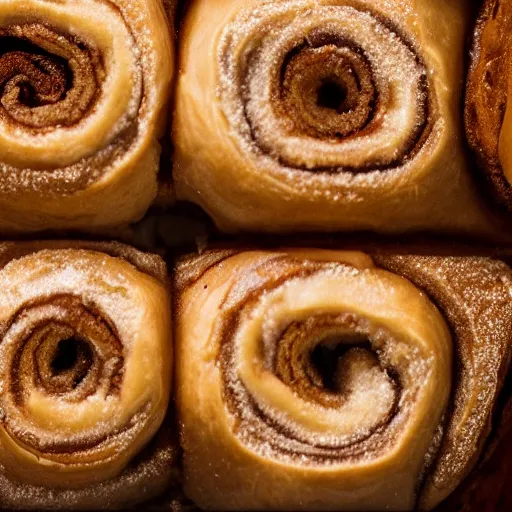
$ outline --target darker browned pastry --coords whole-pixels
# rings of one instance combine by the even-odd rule
[[[512,167],[511,154],[512,122],[509,101],[512,73],[512,61],[510,53],[512,46],[512,0],[486,0],[476,25],[471,56],[471,64],[467,84],[465,118],[466,131],[470,145],[477,156],[478,165],[496,200],[500,205],[512,212]]]
[[[437,508],[435,512],[509,512],[512,508],[512,410],[511,387],[503,391],[509,397],[509,403],[501,417],[496,419],[497,423],[493,437],[479,466],[467,479],[456,493]]]

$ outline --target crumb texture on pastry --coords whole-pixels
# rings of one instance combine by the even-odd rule
[[[334,251],[288,249],[274,252],[241,252],[230,256],[220,251],[197,257],[197,271],[192,274],[193,258],[185,259],[183,281],[179,262],[176,269],[177,313],[176,321],[178,418],[181,429],[185,493],[202,508],[212,510],[408,510],[431,510],[454,491],[477,462],[489,432],[494,407],[510,361],[512,317],[512,274],[507,264],[487,258],[411,256]]]
[[[47,228],[108,226],[140,218],[156,195],[160,147],[158,140],[163,131],[174,66],[173,43],[167,18],[160,0],[65,0],[56,2],[47,0],[5,0],[0,3],[0,230],[5,231],[30,231]]]
[[[254,230],[258,231],[345,230],[368,229],[387,232],[420,229],[487,231],[491,227],[472,182],[463,145],[463,129],[458,106],[462,103],[464,44],[470,25],[465,1],[296,0],[276,1],[243,0],[191,1],[180,34],[181,43],[173,139],[176,148],[174,169],[177,197],[196,202],[212,215],[218,226],[227,231]]]
[[[166,279],[158,278],[163,264],[157,257],[145,256],[121,244],[71,243],[64,249],[64,242],[5,244],[0,247],[0,475],[0,507],[28,509],[57,508],[95,509],[136,503],[162,491],[171,479],[175,449],[168,426],[160,428],[167,414],[172,375],[172,355],[169,292]]]

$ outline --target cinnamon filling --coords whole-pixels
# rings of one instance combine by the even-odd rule
[[[339,112],[347,96],[347,91],[342,84],[338,83],[336,79],[330,78],[322,82],[317,89],[317,105],[320,107],[331,109]]]
[[[77,372],[77,378],[74,383],[74,387],[82,381],[84,376],[82,368],[87,371],[90,367],[92,362],[92,355],[91,350],[88,344],[82,340],[77,338],[69,338],[60,341],[57,346],[53,357],[50,364],[51,370],[54,377],[65,373],[73,369],[80,369],[81,371]]]
[[[277,343],[277,353],[274,373],[300,396],[324,407],[340,408],[344,405],[359,385],[369,385],[380,390],[381,396],[392,399],[384,408],[385,421],[388,421],[393,413],[400,393],[400,383],[392,368],[386,368],[373,348],[371,340],[360,333],[347,330],[344,317],[311,317],[306,322],[295,322],[287,328]],[[363,392],[372,392],[367,387]]]
[[[37,351],[36,357],[38,370],[38,375],[41,383],[46,390],[50,389],[54,392],[59,393],[65,393],[75,390],[84,380],[93,366],[95,355],[94,350],[87,341],[77,337],[70,337],[59,341],[57,344],[52,344],[51,348],[53,355],[45,353],[44,347],[40,347]]]
[[[100,53],[75,37],[61,34],[41,23],[29,23],[0,29],[0,83],[1,103],[0,116],[30,129],[41,130],[57,126],[72,126],[78,123],[93,107],[99,95],[105,72]]]
[[[32,429],[23,419],[31,393],[36,392],[49,396],[58,395],[60,401],[78,404],[99,392],[109,395],[118,395],[123,378],[124,358],[122,344],[112,323],[92,305],[85,305],[79,297],[65,295],[53,297],[40,303],[27,305],[15,315],[2,336],[7,348],[5,369],[9,374],[2,379],[7,383],[5,391],[12,399],[2,400],[3,420],[4,429],[14,438],[40,452],[59,453],[90,448],[101,442],[107,433],[99,431],[94,436],[90,435],[83,438],[57,438]]]
[[[250,283],[248,290],[243,283],[234,284],[223,303],[220,324],[214,329],[221,345],[219,364],[222,369],[224,402],[235,419],[235,435],[250,448],[278,459],[299,460],[302,465],[327,464],[376,457],[398,439],[410,413],[419,390],[419,383],[430,371],[411,345],[387,330],[351,313],[327,314],[320,313],[300,321],[292,320],[279,331],[275,330],[271,309],[264,316],[264,323],[269,325],[270,332],[262,325],[261,340],[247,339],[241,334],[259,300],[291,281],[314,279],[316,274],[335,271],[331,265],[313,261],[299,262],[279,256],[252,269],[246,269],[244,283]],[[334,430],[304,424],[279,408],[281,390],[273,397],[255,391],[254,384],[244,380],[239,372],[242,364],[255,368],[253,377],[262,383],[275,377],[290,390],[299,410],[310,408],[337,425]],[[247,350],[255,350],[252,357]]]
[[[300,459],[301,464],[326,464],[375,456],[398,436],[401,423],[407,415],[406,407],[401,403],[402,391],[398,369],[392,368],[377,346],[356,330],[351,333],[343,328],[343,334],[338,334],[341,326],[353,326],[359,322],[349,314],[337,317],[313,317],[302,323],[292,323],[275,342],[275,366],[269,371],[290,388],[297,400],[302,400],[325,411],[330,410],[341,417],[358,418],[357,424],[351,434],[341,435],[305,430],[278,410],[272,410],[261,404],[259,398],[252,395],[235,374],[236,362],[232,359],[224,369],[226,403],[233,414],[238,418],[237,435],[248,445],[257,451],[263,450],[277,458]],[[409,391],[409,399],[413,398],[415,391]],[[365,414],[361,416],[360,409],[365,409]]]
[[[0,187],[4,194],[16,193],[28,183],[31,190],[52,195],[70,194],[86,188],[96,181],[127,153],[140,135],[138,114],[144,91],[137,48],[133,48],[136,66],[132,70],[134,78],[132,103],[128,106],[122,118],[113,118],[107,141],[104,146],[96,146],[96,138],[84,136],[90,123],[97,123],[100,117],[110,118],[111,110],[101,111],[102,103],[115,93],[115,88],[110,91],[111,77],[115,77],[115,62],[111,62],[113,56],[104,55],[92,39],[80,37],[37,20],[0,27],[0,121],[8,137],[14,137],[13,133],[20,131],[29,138],[33,137],[36,145],[45,137],[54,142],[51,136],[59,130],[68,129],[77,135],[74,143],[67,145],[60,162],[58,155],[42,162],[29,158],[27,165],[23,164],[23,154],[13,153],[13,160],[7,152],[4,161],[0,162],[3,171],[0,177]]]
[[[308,47],[289,57],[284,67],[284,79],[280,86],[282,99],[282,104],[276,108],[282,108],[283,114],[288,116],[290,124],[294,124],[294,130],[300,133],[306,133],[313,137],[346,137],[355,132],[361,130],[372,120],[377,93],[373,82],[371,67],[365,58],[347,48],[340,48],[334,45],[327,45],[319,48]]]

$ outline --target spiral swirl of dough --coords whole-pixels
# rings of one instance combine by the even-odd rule
[[[271,466],[286,466],[290,481],[301,472],[313,479],[336,474],[338,504],[344,510],[361,509],[375,502],[375,494],[379,494],[378,503],[396,510],[412,507],[419,477],[449,397],[451,378],[451,345],[449,329],[436,307],[406,279],[375,267],[365,255],[345,253],[335,262],[321,261],[321,257],[302,261],[300,253],[276,256],[254,253],[244,257],[244,278],[231,282],[223,297],[208,345],[219,347],[218,360],[223,402],[229,411],[232,434],[251,454],[249,458],[263,461]],[[276,502],[275,510],[296,505]],[[364,475],[358,484],[357,475]],[[235,255],[228,264],[237,260]]]
[[[164,286],[154,278],[139,271],[128,262],[100,253],[84,250],[41,250],[11,261],[0,272],[2,292],[0,299],[0,463],[8,476],[28,484],[71,489],[92,485],[117,476],[153,437],[164,419],[169,398],[171,374],[169,300]]]
[[[227,119],[247,147],[283,166],[311,171],[360,172],[398,168],[415,157],[432,130],[430,85],[425,65],[413,44],[389,21],[360,6],[327,1],[313,10],[307,1],[263,3],[261,8],[241,13],[224,31],[219,50],[221,66],[219,91]]]
[[[180,35],[179,73],[172,131],[174,148],[173,175],[177,199],[195,202],[208,212],[221,230],[265,232],[364,230],[395,232],[414,229],[461,230],[490,233],[500,224],[480,202],[470,173],[458,105],[462,104],[463,44],[470,26],[464,0],[448,3],[437,0],[375,2],[371,0],[218,0],[193,0],[187,10]]]
[[[451,494],[473,468],[486,442],[494,411],[510,362],[512,315],[510,300],[512,272],[504,262],[483,258],[450,258],[377,253],[373,255],[341,251],[287,249],[280,251],[212,251],[180,261],[175,282],[179,298],[177,316],[177,395],[184,450],[185,492],[204,509],[301,510],[431,510]],[[255,477],[249,492],[243,484],[249,474]]]

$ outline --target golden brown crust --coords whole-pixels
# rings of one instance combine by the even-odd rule
[[[172,375],[172,356],[169,287],[164,264],[157,256],[145,255],[123,244],[109,243],[49,241],[0,244],[0,389],[0,506],[10,508],[104,509],[137,503],[163,491],[175,475],[174,463],[176,456],[175,440],[168,424],[158,433],[167,413]]]
[[[428,509],[451,494],[459,484],[467,476],[478,459],[491,428],[492,416],[510,364],[512,345],[510,334],[511,325],[510,287],[512,283],[510,268],[501,261],[482,258],[391,256],[375,255],[375,260],[378,264],[407,278],[431,296],[449,323],[456,341],[457,357],[456,387],[452,399],[451,411],[444,428],[443,440],[436,456],[436,461],[424,485],[421,505]]]
[[[512,508],[512,494],[510,490],[512,483],[512,401],[510,397],[512,393],[511,381],[503,392],[508,403],[496,418],[493,430],[493,439],[486,447],[484,456],[478,468],[473,471],[463,484],[460,489],[435,510],[438,512],[506,512]]]
[[[416,504],[422,509],[431,510],[454,491],[477,463],[490,430],[495,406],[510,362],[512,318],[510,299],[512,272],[503,262],[481,257],[437,257],[375,253],[373,257],[341,251],[289,250],[244,252],[223,258],[219,265],[211,264],[221,252],[199,257],[197,277],[179,289],[176,332],[178,348],[177,375],[178,410],[184,453],[184,491],[205,509],[340,510],[375,509],[411,510]],[[337,364],[326,373],[322,365],[322,351],[330,352],[323,362],[337,360]],[[427,410],[428,421],[421,427],[410,427]],[[251,473],[255,485],[249,493],[243,481]],[[360,428],[347,437],[353,417]],[[407,445],[408,432],[414,436],[414,449]],[[365,413],[356,408],[357,402],[369,405]],[[188,259],[185,273],[189,276],[193,260]],[[175,272],[180,282],[180,264]],[[419,378],[422,388],[414,388]],[[450,354],[453,349],[453,374]]]
[[[218,264],[237,253],[238,251],[234,249],[228,249],[224,250],[220,249],[218,250],[210,250],[201,255],[186,255],[180,258],[177,263],[179,271],[174,277],[174,287],[177,291],[181,292],[198,281],[210,268]]]
[[[0,270],[9,262],[15,259],[44,250],[74,249],[81,250],[87,250],[104,253],[114,257],[123,259],[135,267],[142,272],[151,276],[160,281],[162,284],[167,285],[169,281],[167,267],[164,261],[158,256],[140,251],[128,245],[117,242],[102,242],[81,240],[42,240],[36,241],[0,242]]]

